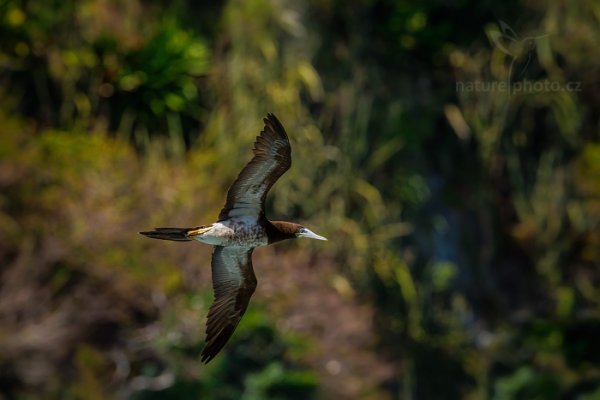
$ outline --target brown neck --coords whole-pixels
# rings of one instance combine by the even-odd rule
[[[282,221],[267,221],[266,230],[270,244],[284,240],[288,239],[292,239],[296,237],[296,233],[300,227],[300,225],[294,223]]]

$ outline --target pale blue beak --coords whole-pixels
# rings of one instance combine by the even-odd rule
[[[304,237],[314,239],[327,241],[328,239],[313,232],[306,228],[301,228],[296,234],[297,237]]]

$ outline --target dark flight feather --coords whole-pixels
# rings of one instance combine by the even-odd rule
[[[228,247],[216,246],[212,258],[212,275],[214,294],[214,301],[208,313],[206,332],[206,344],[201,355],[202,362],[207,363],[220,351],[230,338],[246,310],[251,296],[254,292],[257,283],[252,266],[252,257],[253,248]]]
[[[281,123],[273,114],[268,114],[264,121],[265,125],[255,142],[253,151],[255,156],[242,170],[228,191],[226,202],[219,216],[219,221],[235,216],[252,216],[258,219],[264,216],[264,201],[269,190],[273,185],[291,166],[291,149],[288,137]]]

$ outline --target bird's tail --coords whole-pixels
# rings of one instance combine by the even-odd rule
[[[156,228],[152,231],[142,232],[138,232],[141,234],[151,238],[159,239],[163,240],[180,241],[189,241],[193,240],[190,236],[190,234],[197,234],[197,232],[206,227],[202,227],[188,228]]]

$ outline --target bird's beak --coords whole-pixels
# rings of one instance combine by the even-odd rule
[[[327,241],[328,239],[322,236],[318,235],[306,228],[303,228],[297,233],[297,237],[304,237],[314,239]]]

